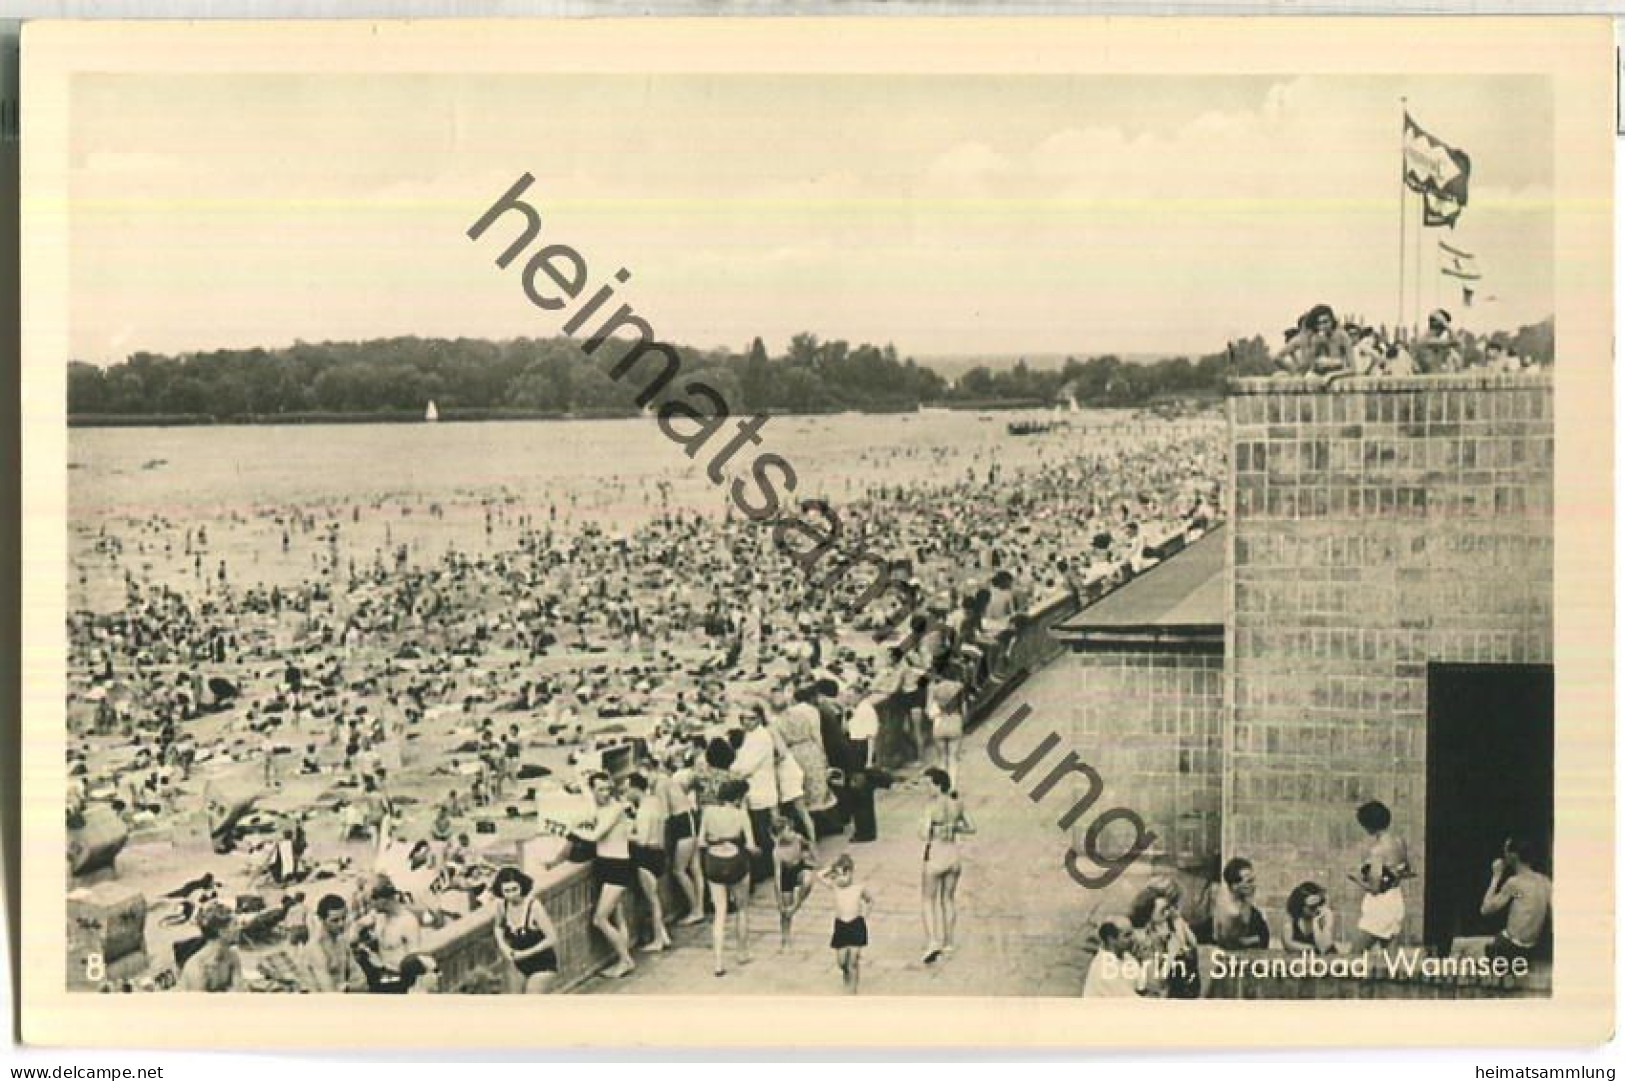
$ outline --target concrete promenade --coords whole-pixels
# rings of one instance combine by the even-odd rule
[[[966,740],[959,787],[978,834],[963,841],[964,869],[958,893],[959,918],[956,953],[929,966],[922,963],[924,933],[920,912],[921,843],[917,836],[927,799],[925,783],[912,768],[892,789],[878,792],[879,841],[858,846],[836,837],[820,842],[821,863],[847,850],[877,900],[869,921],[871,945],[864,953],[861,993],[879,995],[1078,996],[1090,956],[1084,946],[1095,919],[1118,912],[1144,874],[1136,866],[1108,891],[1090,892],[1071,881],[1062,863],[1068,841],[1055,822],[1069,804],[1061,789],[1035,805],[1021,788],[987,758],[986,741],[1012,709],[1025,701],[1034,712],[1006,745],[1007,753],[1023,754],[1047,733],[1066,693],[1064,666],[1050,666],[1021,686]],[[751,908],[751,963],[741,966],[735,959],[730,925],[727,974],[720,979],[713,974],[709,926],[672,928],[676,948],[660,955],[638,954],[638,972],[622,980],[590,979],[580,990],[585,993],[658,994],[841,994],[841,978],[828,945],[833,917],[828,892],[817,888],[797,916],[789,951],[779,952],[777,911],[770,890],[760,887]]]

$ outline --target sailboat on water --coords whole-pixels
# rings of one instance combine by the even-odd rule
[[[434,423],[439,421],[439,413],[436,405],[434,401],[430,400],[427,405],[424,417],[425,422]]]

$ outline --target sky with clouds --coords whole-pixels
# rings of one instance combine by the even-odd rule
[[[1377,323],[1394,320],[1398,301],[1399,98],[1406,95],[1417,123],[1473,156],[1471,202],[1457,229],[1425,231],[1421,305],[1434,305],[1436,238],[1478,254],[1486,302],[1462,312],[1456,290],[1437,293],[1470,328],[1511,328],[1552,312],[1553,142],[1551,85],[1543,77],[1373,77],[553,75],[296,76],[80,75],[74,88],[70,151],[71,337],[74,358],[109,364],[137,350],[169,352],[404,335],[506,338],[556,334],[568,314],[534,309],[519,290],[518,267],[495,269],[496,239],[472,244],[464,231],[521,173],[530,172],[545,238],[578,248],[596,285],[624,266],[633,277],[619,292],[669,341],[741,348],[758,334],[777,350],[795,332],[895,344],[908,355],[1210,352],[1234,336],[1278,332],[1316,301]]]

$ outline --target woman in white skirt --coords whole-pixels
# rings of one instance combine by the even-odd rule
[[[1405,902],[1401,883],[1413,874],[1409,865],[1407,847],[1403,838],[1391,831],[1392,817],[1390,810],[1381,801],[1369,801],[1357,810],[1356,819],[1372,840],[1357,874],[1348,876],[1365,890],[1353,946],[1355,953],[1362,953],[1375,947],[1388,947],[1400,936],[1405,920]]]

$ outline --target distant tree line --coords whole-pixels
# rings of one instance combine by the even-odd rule
[[[316,415],[355,420],[377,416],[421,414],[430,400],[447,416],[560,415],[612,416],[634,414],[635,381],[617,381],[608,373],[624,351],[610,343],[589,358],[572,338],[489,340],[401,338],[297,344],[283,349],[218,350],[173,356],[139,352],[107,369],[75,360],[68,367],[68,413],[75,417],[211,418],[221,421]],[[930,368],[900,357],[893,346],[856,345],[803,333],[793,337],[783,355],[771,356],[759,337],[743,352],[678,347],[683,373],[666,391],[677,396],[689,381],[704,381],[737,413],[764,412],[910,411],[923,403],[1051,402],[1073,397],[1080,405],[1131,406],[1162,398],[1220,394],[1228,377],[1271,373],[1271,349],[1262,337],[1243,339],[1207,356],[1135,364],[1107,354],[1083,360],[1069,357],[1060,368],[972,368],[951,385]],[[1549,361],[1553,350],[1550,319],[1505,338],[1518,353]],[[1468,350],[1481,347],[1469,337]]]
[[[1059,369],[1033,369],[1022,359],[1010,368],[995,370],[980,365],[961,375],[954,392],[960,397],[975,399],[1014,399],[1052,401],[1070,398],[1082,405],[1111,406],[1132,406],[1167,397],[1213,396],[1222,393],[1228,377],[1269,374],[1273,370],[1270,351],[1261,336],[1232,342],[1225,350],[1198,358],[1176,357],[1149,363],[1130,362],[1109,354],[1082,360],[1069,356]]]
[[[68,370],[69,415],[208,415],[223,420],[296,414],[422,413],[429,400],[444,414],[626,415],[636,412],[634,383],[614,380],[609,371],[625,350],[612,341],[589,358],[576,340],[564,337],[503,341],[406,337],[355,342],[299,343],[284,349],[219,350],[170,356],[139,352],[108,368],[73,361]],[[678,347],[683,373],[669,391],[675,395],[686,381],[703,381],[718,392],[736,411],[828,412],[849,409],[909,409],[949,393],[937,372],[898,357],[895,349],[796,335],[784,356],[770,357],[759,338],[744,353]]]
[[[1475,335],[1468,333],[1462,335],[1464,359],[1468,364],[1476,364],[1484,357],[1484,350],[1491,340],[1499,341],[1517,356],[1530,358],[1542,365],[1552,365],[1555,361],[1555,317],[1549,317],[1537,323],[1523,326],[1514,333],[1509,334]]]

